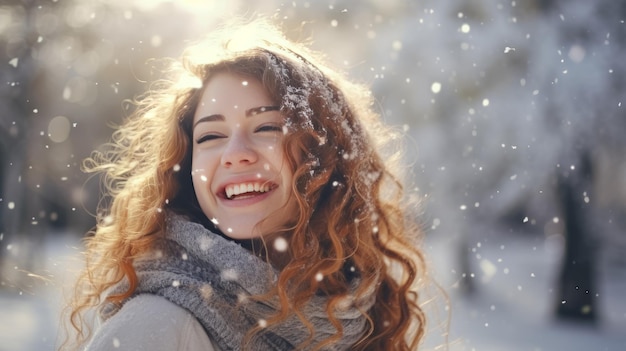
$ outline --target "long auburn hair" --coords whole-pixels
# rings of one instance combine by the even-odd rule
[[[415,350],[425,331],[425,315],[418,302],[417,286],[426,275],[424,259],[416,244],[420,231],[405,209],[408,203],[400,180],[392,171],[393,155],[381,155],[388,141],[396,139],[396,133],[384,125],[373,109],[373,101],[368,87],[351,82],[324,64],[321,57],[304,46],[287,40],[277,29],[262,20],[251,23],[230,26],[212,33],[209,37],[186,50],[181,60],[170,63],[168,78],[154,84],[150,90],[135,101],[136,107],[132,115],[115,131],[106,151],[95,152],[84,164],[86,172],[101,172],[106,196],[100,206],[95,230],[86,239],[86,268],[79,277],[70,307],[69,320],[77,332],[75,344],[79,345],[87,340],[91,332],[84,313],[107,302],[121,302],[132,295],[138,283],[132,261],[150,249],[155,239],[164,234],[166,210],[175,211],[210,226],[197,202],[191,180],[191,124],[203,85],[217,72],[227,71],[258,79],[277,103],[285,117],[284,154],[293,173],[293,193],[298,205],[297,217],[290,220],[288,259],[282,266],[275,290],[256,299],[279,298],[280,311],[266,320],[269,325],[282,322],[293,313],[315,332],[301,310],[313,295],[323,293],[330,297],[326,308],[331,322],[338,332],[314,349],[323,348],[341,337],[341,325],[332,312],[349,292],[350,275],[356,273],[361,281],[356,297],[367,294],[370,287],[375,286],[376,303],[366,313],[370,328],[353,350]],[[106,291],[124,279],[131,283],[123,295],[106,296]]]

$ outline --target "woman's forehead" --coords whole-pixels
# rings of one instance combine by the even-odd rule
[[[253,77],[232,73],[226,72],[224,73],[219,73],[209,79],[204,86],[202,95],[198,104],[198,110],[205,108],[218,108],[230,107],[234,108],[245,107],[254,107],[251,105],[266,106],[273,105],[272,99],[266,89],[259,80]]]

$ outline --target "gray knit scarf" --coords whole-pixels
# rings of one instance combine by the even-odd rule
[[[256,326],[265,326],[265,319],[276,312],[277,303],[260,303],[246,297],[266,293],[275,282],[278,273],[267,263],[237,244],[209,231],[201,225],[174,214],[168,214],[165,239],[158,239],[153,252],[133,263],[138,277],[138,286],[134,295],[145,293],[159,295],[191,312],[203,326],[210,337],[222,350],[241,350],[244,337],[247,331]],[[282,323],[264,328],[252,338],[250,346],[251,350],[292,350],[300,347],[310,336],[309,329],[294,315]],[[343,327],[342,338],[324,350],[346,350],[362,337],[368,322],[363,314],[374,304],[373,287],[366,296],[357,300],[348,297],[335,312]],[[326,310],[327,297],[315,295],[302,311],[316,330],[306,350],[318,346],[320,342],[337,333],[335,327],[329,322]],[[121,308],[112,304],[102,308],[102,318],[107,319]],[[128,284],[124,282],[113,289],[112,293],[124,291]],[[359,279],[355,278],[352,284],[354,291],[358,287]]]

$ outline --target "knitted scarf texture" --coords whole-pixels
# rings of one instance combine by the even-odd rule
[[[301,344],[310,339],[310,332],[298,318],[293,316],[280,324],[266,327],[265,319],[275,313],[278,303],[253,301],[247,297],[267,293],[275,283],[278,273],[269,264],[236,243],[232,242],[181,216],[169,213],[167,219],[165,238],[158,239],[152,252],[135,261],[134,265],[138,278],[138,286],[134,294],[153,294],[161,296],[191,312],[203,326],[210,338],[223,350],[241,350],[244,337],[250,329],[259,326],[264,328],[252,338],[249,350],[276,350],[311,349],[330,336],[338,332],[330,322],[326,311],[327,297],[315,295],[302,311],[315,330],[311,343]],[[362,337],[368,323],[363,313],[374,304],[374,293],[372,288],[367,296],[356,301],[352,298],[347,298],[340,308],[336,309],[335,316],[343,326],[343,334],[341,339],[323,350],[347,350]],[[109,304],[101,310],[103,319],[107,319],[119,310],[120,306]],[[128,282],[123,282],[110,293],[123,292],[128,286]],[[356,291],[359,279],[354,279],[351,286]]]

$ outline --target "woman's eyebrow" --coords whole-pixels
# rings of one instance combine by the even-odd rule
[[[280,110],[280,106],[262,106],[258,107],[254,107],[247,110],[245,112],[246,117],[254,116],[255,115],[266,112],[271,111],[276,111]]]
[[[204,122],[221,121],[225,121],[225,117],[223,115],[219,114],[214,114],[212,115],[211,115],[199,118],[194,124],[192,128],[192,130],[195,129],[195,128],[199,123]]]

